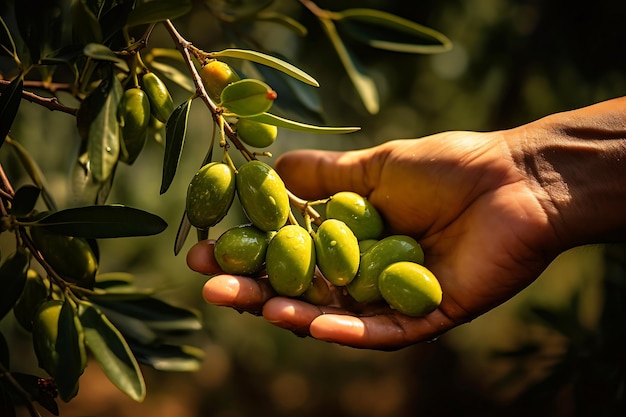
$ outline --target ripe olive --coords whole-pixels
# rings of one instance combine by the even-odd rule
[[[269,242],[266,255],[266,268],[270,284],[279,295],[294,297],[303,294],[311,284],[315,270],[316,259],[314,242],[308,232],[302,227],[298,225],[287,225],[280,229]]]
[[[157,75],[152,72],[149,72],[144,75],[141,80],[142,86],[148,97],[150,105],[151,114],[155,116],[161,122],[166,123],[170,116],[174,108],[173,101],[171,96],[165,84]]]
[[[267,248],[269,241],[268,233],[260,230],[252,225],[244,225],[232,228],[223,233],[216,241],[214,249],[214,255],[217,262],[223,271],[230,274],[247,275],[253,274],[262,270],[264,265]]]
[[[95,281],[95,277],[98,267],[98,263],[97,258],[88,241],[84,238],[60,235],[46,231],[44,227],[33,226],[30,229],[31,236],[36,247],[48,264],[65,280],[76,284],[85,288],[93,288]]]
[[[441,302],[442,298],[442,290],[440,284],[432,272],[422,265],[412,262],[397,262],[390,265],[383,270],[379,277],[379,288],[384,299],[391,307],[404,314],[415,317],[421,317],[431,312],[437,308]]]
[[[277,136],[278,130],[276,126],[258,122],[244,118],[240,118],[236,124],[238,137],[245,143],[256,148],[264,148],[273,144]]]
[[[378,239],[382,233],[384,225],[381,216],[373,205],[365,198],[356,193],[347,191],[343,191],[337,193],[332,196],[326,205],[326,217],[341,220],[347,224],[353,232],[359,241],[369,239]]]
[[[236,183],[235,174],[234,170],[227,164],[219,162],[210,162],[202,167],[193,177],[188,187],[186,199],[186,209],[188,218],[191,224],[197,228],[202,229],[206,229],[213,226],[223,219],[227,213],[234,199]]]
[[[20,297],[14,305],[13,310],[16,320],[22,327],[28,331],[32,331],[34,315],[39,305],[46,300],[48,294],[48,290],[41,276],[33,269],[29,269],[27,272],[27,279],[24,288]]]
[[[336,286],[345,286],[353,279],[357,272],[359,266],[360,254],[358,242],[353,233],[344,222],[336,219],[327,219],[320,225],[315,234],[314,240],[315,244],[317,263],[320,270],[326,279]]]
[[[238,170],[236,182],[238,196],[245,213],[250,221],[258,228],[266,232],[277,230],[285,224],[290,211],[289,198],[284,183],[276,171],[268,165],[258,160],[254,160],[244,163]]]
[[[377,242],[364,252],[361,256],[359,269],[355,277],[347,287],[348,292],[357,302],[372,302],[381,300],[382,297],[378,288],[378,278],[383,269],[393,263],[401,261],[407,261],[419,263],[423,263],[424,255],[419,243],[409,236],[401,235],[393,235],[385,238]]]
[[[234,82],[240,80],[240,78],[234,70],[229,65],[224,62],[216,60],[211,60],[200,68],[199,73],[204,86],[210,98],[214,101],[219,103],[221,93],[225,87]]]

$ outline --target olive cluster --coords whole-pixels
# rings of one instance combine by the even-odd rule
[[[264,162],[253,160],[245,163],[235,171],[228,163],[211,162],[199,170],[189,184],[186,201],[187,215],[191,225],[201,229],[212,227],[224,218],[237,195],[250,223],[231,228],[219,236],[214,245],[214,256],[221,269],[228,274],[256,276],[266,275],[276,294],[289,297],[298,297],[316,304],[325,304],[324,296],[328,293],[328,283],[343,288],[358,303],[375,303],[383,301],[398,311],[411,316],[422,316],[434,310],[441,303],[442,291],[437,278],[423,265],[424,254],[418,242],[409,236],[397,235],[383,237],[384,227],[382,219],[375,207],[365,198],[355,193],[344,191],[316,203],[325,206],[325,217],[316,225],[301,226],[290,213],[291,208],[288,192],[282,180],[275,170]],[[323,278],[316,274],[317,269]]]
[[[118,111],[118,117],[120,121],[123,147],[120,157],[121,161],[132,162],[144,146],[151,123],[157,128],[162,127],[166,123],[174,108],[173,100],[164,82],[154,72],[147,72],[141,77],[140,84],[126,89],[119,104]]]

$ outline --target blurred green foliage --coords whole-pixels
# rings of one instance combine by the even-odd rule
[[[558,258],[537,282],[509,303],[433,342],[391,353],[354,350],[296,337],[253,316],[203,304],[200,294],[204,278],[188,271],[182,255],[173,257],[174,227],[157,237],[137,238],[122,242],[102,242],[101,251],[116,254],[103,259],[102,270],[130,270],[147,285],[168,287],[166,298],[202,309],[208,333],[202,340],[206,356],[203,369],[192,376],[165,375],[157,371],[146,371],[149,398],[139,406],[95,383],[102,376],[86,373],[85,390],[60,412],[65,416],[295,416],[484,416],[624,415],[624,257],[622,247],[579,248]],[[319,80],[319,90],[327,124],[362,126],[362,131],[337,138],[279,131],[279,138],[269,149],[275,156],[294,148],[353,149],[372,146],[394,138],[418,137],[445,130],[494,130],[516,126],[554,112],[571,109],[626,93],[626,31],[622,30],[626,3],[602,0],[593,3],[531,0],[365,1],[317,2],[323,8],[371,7],[391,12],[437,29],[453,39],[454,49],[443,55],[417,56],[378,51],[352,45],[380,87],[382,109],[375,116],[366,113],[316,22],[287,0],[276,2],[300,15],[311,32],[303,39],[265,21],[249,29],[270,46],[296,63]],[[110,200],[147,209],[175,225],[180,218],[185,188],[199,164],[211,134],[204,109],[191,108],[188,136],[198,138],[187,143],[176,178],[167,194],[159,195],[162,148],[154,142],[148,146],[132,167],[121,167]],[[71,200],[67,177],[74,159],[75,127],[71,118],[24,102],[13,130],[41,165],[52,188]],[[197,0],[194,11],[176,22],[181,31],[199,47],[209,50],[227,45],[222,30]],[[153,35],[155,43],[167,42],[167,34],[158,26]],[[217,234],[243,219],[231,218],[211,232]],[[187,99],[188,92],[172,87],[175,103]],[[4,154],[4,167],[18,169]]]

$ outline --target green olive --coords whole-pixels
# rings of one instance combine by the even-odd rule
[[[35,351],[40,367],[52,375],[56,373],[58,365],[58,353],[56,347],[56,343],[58,338],[59,322],[60,313],[63,306],[63,301],[59,300],[50,300],[41,304],[34,313],[33,330],[33,339]]]
[[[359,241],[370,239],[378,239],[382,233],[384,225],[381,216],[373,205],[365,198],[356,193],[347,191],[343,191],[337,193],[332,196],[326,205],[326,216],[329,218],[339,219],[348,225]]]
[[[240,80],[240,78],[234,70],[229,65],[224,62],[216,60],[211,60],[200,68],[199,73],[204,86],[210,98],[214,101],[219,103],[221,93],[225,87],[234,82]]]
[[[418,242],[409,236],[401,235],[393,235],[385,238],[377,242],[364,252],[361,256],[359,269],[355,277],[347,287],[348,292],[357,302],[372,302],[381,300],[382,297],[378,288],[378,278],[383,269],[393,263],[401,261],[407,261],[419,263],[423,263],[424,255],[421,247]]]
[[[360,253],[363,253],[372,246],[379,241],[376,239],[365,239],[367,240],[363,240],[359,241],[359,245]]]
[[[332,301],[332,297],[328,282],[321,276],[317,274],[314,274],[311,284],[300,296],[300,299],[312,304],[317,305],[327,305]]]
[[[277,136],[278,130],[276,126],[258,122],[244,118],[240,118],[236,123],[238,137],[245,143],[256,148],[264,148],[273,144]]]
[[[32,331],[34,315],[39,305],[46,300],[48,294],[48,290],[41,276],[33,269],[29,269],[27,273],[27,279],[22,293],[13,308],[14,315],[17,321],[22,327],[28,331]]]
[[[264,266],[266,253],[269,240],[268,234],[251,225],[245,225],[232,228],[223,233],[217,240],[214,247],[214,255],[217,262],[224,272],[231,274],[248,275],[256,273],[262,270]]]
[[[336,219],[327,219],[320,225],[315,234],[314,240],[315,244],[317,263],[320,270],[326,279],[336,286],[345,286],[354,278],[358,270],[360,258],[359,244],[355,236],[345,223]]]
[[[285,224],[289,214],[290,208],[288,194],[284,183],[276,171],[268,165],[258,160],[254,160],[245,163],[238,169],[237,178],[237,192],[242,206],[249,220],[260,229],[267,232],[277,230]]]
[[[215,225],[224,218],[231,206],[234,199],[236,183],[235,174],[234,170],[227,164],[219,162],[211,162],[202,167],[194,176],[190,182],[187,190],[186,203],[186,209],[188,218],[191,224],[197,228],[202,229],[206,229]]]
[[[58,274],[65,280],[76,284],[85,288],[93,288],[98,267],[97,257],[88,241],[83,238],[67,236],[56,234],[46,231],[44,227],[33,226],[30,229],[31,236],[36,247],[46,261],[54,270]]]
[[[391,307],[404,314],[415,317],[421,317],[431,312],[437,308],[441,302],[442,298],[442,290],[440,284],[432,272],[422,265],[412,262],[397,262],[390,265],[383,270],[379,277],[379,288],[384,299]]]
[[[148,97],[144,91],[139,88],[131,88],[125,91],[119,106],[119,115],[122,125],[122,151],[119,159],[130,164],[134,162],[146,142],[148,129],[151,117],[150,104]]]
[[[174,108],[173,101],[171,96],[164,82],[157,76],[152,71],[144,75],[141,80],[143,89],[147,95],[149,100],[151,113],[161,122],[166,123],[168,120]]]
[[[266,268],[270,284],[279,295],[295,297],[304,293],[311,284],[315,270],[316,259],[314,242],[308,232],[302,227],[298,225],[287,225],[280,229],[270,241],[266,256]]]

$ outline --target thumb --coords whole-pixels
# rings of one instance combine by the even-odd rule
[[[339,191],[352,191],[367,197],[377,184],[381,165],[381,158],[377,158],[378,153],[374,147],[362,150],[342,152],[318,150],[299,150],[287,152],[277,159],[274,167],[285,183],[286,187],[297,196],[308,200],[325,198]]]

